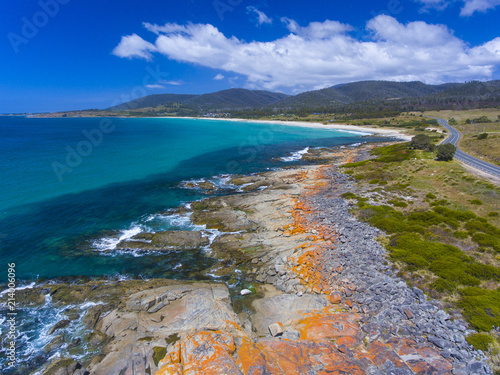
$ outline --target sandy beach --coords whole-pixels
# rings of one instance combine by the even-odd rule
[[[372,127],[343,124],[325,124],[317,122],[284,121],[272,120],[253,120],[234,118],[221,118],[199,117],[164,117],[160,117],[161,118],[189,119],[208,120],[214,120],[238,122],[258,123],[265,124],[270,124],[301,127],[316,128],[347,131],[349,132],[366,133],[366,135],[378,135],[396,138],[407,141],[411,140],[411,136],[399,131],[392,129],[385,129]]]

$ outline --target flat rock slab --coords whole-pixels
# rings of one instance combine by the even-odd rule
[[[138,240],[146,236],[142,234],[133,237],[132,240],[122,241],[117,244],[117,249],[152,250],[193,250],[198,249],[209,244],[209,239],[201,231],[164,231],[152,234],[148,237],[150,241],[142,240]]]
[[[289,324],[294,320],[301,319],[306,313],[318,312],[324,309],[328,304],[326,297],[321,295],[303,295],[301,298],[294,294],[282,294],[274,296],[260,299],[253,301],[252,306],[256,313],[251,316],[252,323],[259,334],[269,334],[268,327],[274,323],[280,322],[285,326]]]

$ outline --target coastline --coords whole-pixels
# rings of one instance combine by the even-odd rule
[[[193,369],[207,373],[247,374],[255,367],[272,374],[283,374],[282,369],[324,368],[329,371],[341,370],[364,374],[375,369],[387,374],[396,369],[418,372],[422,368],[437,374],[448,374],[453,369],[465,369],[469,363],[446,358],[447,350],[457,345],[415,330],[415,323],[429,325],[432,333],[435,329],[456,331],[462,336],[462,322],[457,320],[451,328],[441,323],[444,312],[434,303],[428,302],[422,291],[409,288],[385,262],[385,250],[374,241],[382,232],[359,221],[349,214],[349,204],[339,196],[352,188],[352,179],[336,171],[335,165],[367,159],[373,145],[366,145],[350,150],[312,150],[307,156],[313,164],[248,176],[233,177],[233,183],[245,193],[207,198],[191,205],[192,220],[205,225],[218,227],[220,236],[212,245],[212,254],[220,261],[208,271],[215,276],[212,282],[192,282],[167,280],[131,281],[110,284],[95,282],[79,285],[58,284],[26,290],[26,294],[39,302],[49,288],[53,303],[95,303],[90,309],[80,313],[90,334],[81,338],[83,343],[91,342],[103,351],[91,359],[55,359],[44,374],[56,374],[55,370],[75,375],[82,367],[96,373],[117,373],[139,366],[157,375],[189,373]],[[241,280],[236,292],[248,289],[250,294],[243,296],[214,281],[229,274],[238,274]],[[48,345],[54,348],[71,316],[53,325],[53,339]],[[286,361],[287,356],[294,356],[293,364]]]
[[[166,116],[162,117],[147,117],[145,118],[180,119],[209,120],[216,121],[242,122],[290,126],[312,128],[349,131],[359,133],[369,133],[365,135],[377,135],[395,138],[408,141],[412,138],[403,132],[391,129],[384,129],[371,127],[342,124],[325,124],[317,122],[286,121],[272,120],[254,120],[235,118],[186,117],[173,117]]]

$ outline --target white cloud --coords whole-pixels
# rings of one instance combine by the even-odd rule
[[[159,82],[162,84],[171,85],[182,85],[186,83],[182,80],[163,80]]]
[[[152,44],[144,40],[136,34],[133,34],[128,36],[122,36],[121,40],[117,47],[114,48],[112,52],[115,55],[119,57],[134,58],[142,58],[147,60],[151,60],[152,56],[150,52],[156,50],[156,47]]]
[[[470,16],[476,12],[485,12],[490,9],[492,9],[499,5],[500,5],[500,0],[465,0],[465,4],[461,11],[460,15],[465,16]]]
[[[272,23],[272,19],[269,17],[263,12],[257,9],[257,8],[253,6],[249,6],[245,9],[247,9],[247,13],[251,14],[252,13],[256,15],[257,17],[256,21],[258,25],[266,24],[270,24]]]
[[[162,85],[156,84],[149,84],[145,86],[146,88],[151,89],[165,89],[166,87]]]
[[[220,74],[218,74],[212,79],[217,80],[223,80],[225,78],[224,75],[223,75],[219,73]]]
[[[211,24],[190,24],[186,25],[168,24],[164,26],[145,24],[147,29],[157,34],[153,50],[147,41],[135,44],[144,46],[144,49],[130,49],[130,55],[123,54],[119,57],[141,57],[155,50],[173,60],[202,66],[237,74],[246,77],[245,87],[275,90],[302,91],[330,86],[338,83],[361,80],[395,80],[399,81],[416,80],[432,83],[478,79],[491,79],[493,73],[500,62],[500,37],[480,46],[471,48],[444,25],[434,25],[419,21],[406,24],[399,23],[395,18],[385,15],[380,15],[368,21],[366,29],[368,36],[362,39],[353,38],[349,33],[351,26],[334,21],[315,22],[303,27],[293,20],[283,19],[291,33],[275,40],[267,42],[247,42],[233,37],[227,37]]]
[[[439,10],[443,10],[450,4],[453,2],[459,1],[463,3],[463,6],[460,13],[461,16],[470,16],[477,12],[485,12],[490,9],[492,9],[499,5],[500,5],[500,0],[414,0],[424,5],[421,11],[426,11],[431,8]]]

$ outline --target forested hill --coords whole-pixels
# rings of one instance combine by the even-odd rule
[[[293,96],[289,96],[285,94],[260,90],[231,89],[200,95],[161,94],[147,96],[109,108],[108,111],[126,112],[131,115],[142,116],[168,115],[193,116],[203,115],[209,112],[228,112],[235,116],[247,117],[264,116],[280,114],[306,115],[312,113],[334,113],[349,116],[390,116],[405,111],[447,109],[466,109],[500,106],[500,80],[484,82],[450,83],[438,85],[430,85],[418,82],[363,81],[338,85],[318,90],[306,92]]]
[[[260,90],[234,89],[229,89],[201,95],[192,95],[160,94],[147,96],[109,108],[109,110],[120,111],[147,108],[162,106],[169,106],[175,104],[180,104],[195,109],[206,111],[221,111],[235,109],[261,107],[273,104],[289,96],[282,93],[278,93]]]

